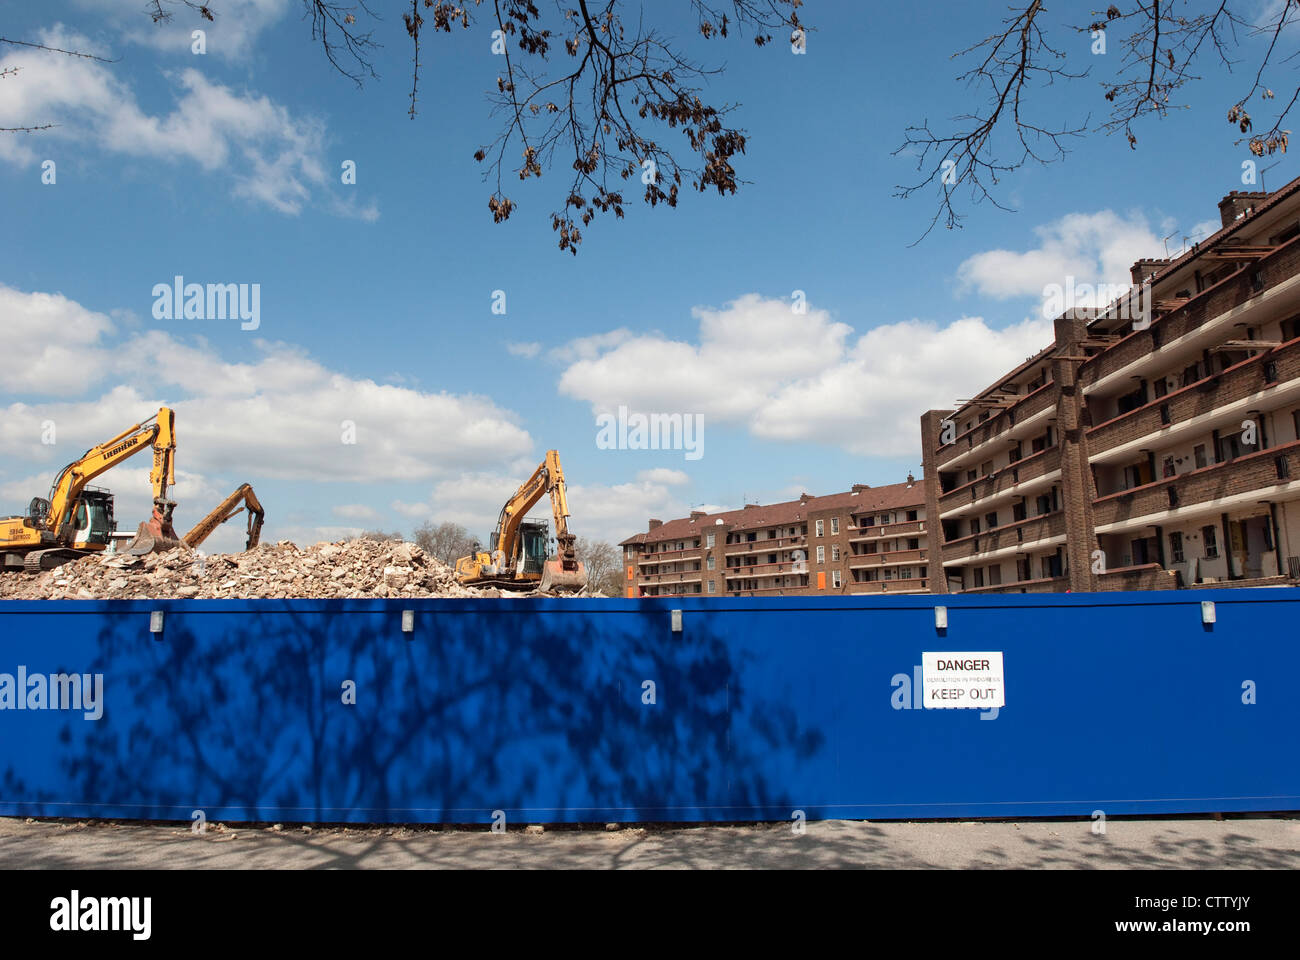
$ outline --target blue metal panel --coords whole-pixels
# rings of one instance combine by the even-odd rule
[[[0,709],[0,815],[187,819],[198,809],[210,820],[491,822],[495,809],[516,822],[787,819],[799,808],[811,819],[1145,814],[1300,809],[1300,771],[1295,744],[1300,708],[1292,680],[1299,595],[1294,588],[1114,594],[642,600],[180,601],[0,602],[0,672],[103,674],[103,716],[86,720],[85,710]],[[1007,701],[994,719],[977,710],[922,710],[911,683],[924,651],[1004,651]],[[1217,624],[1201,624],[1201,600],[1217,602]],[[161,637],[149,634],[149,612],[167,613]],[[950,611],[946,636],[935,631],[933,607]],[[416,610],[415,634],[401,633],[401,610]],[[1257,704],[1242,703],[1244,682],[1257,684]],[[673,608],[684,610],[683,632],[669,629]],[[343,703],[347,683],[355,684],[355,704]]]

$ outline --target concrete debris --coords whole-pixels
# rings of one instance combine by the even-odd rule
[[[507,597],[552,596],[541,592],[513,592],[490,588],[467,588],[457,583],[452,570],[413,543],[361,539],[300,548],[289,541],[263,545],[244,553],[207,555],[184,546],[162,553],[136,557],[120,554],[92,556],[34,576],[20,573],[0,574],[0,599],[319,599],[393,599],[431,597]],[[587,589],[567,596],[600,597],[604,595]]]

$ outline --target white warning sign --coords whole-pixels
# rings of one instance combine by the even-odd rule
[[[1005,706],[1003,663],[1003,653],[999,652],[922,652],[922,667],[923,704],[926,709],[941,709],[964,708],[986,709]]]

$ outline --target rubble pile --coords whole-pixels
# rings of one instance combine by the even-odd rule
[[[222,599],[484,597],[540,595],[506,592],[493,588],[469,588],[457,584],[452,570],[413,543],[359,539],[345,542],[321,543],[302,549],[287,540],[243,553],[210,555],[182,546],[167,552],[137,557],[122,554],[87,557],[38,575],[12,574],[0,576],[0,599]],[[584,590],[582,596],[600,596]]]

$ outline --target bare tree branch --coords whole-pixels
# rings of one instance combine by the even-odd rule
[[[926,188],[937,188],[937,209],[922,237],[941,221],[951,229],[963,219],[953,203],[956,189],[965,188],[974,204],[986,200],[1005,209],[989,192],[1002,176],[1032,160],[1045,165],[1065,158],[1062,137],[1122,132],[1131,149],[1138,146],[1136,127],[1149,118],[1163,119],[1171,110],[1188,108],[1180,99],[1186,88],[1200,77],[1192,71],[1201,63],[1232,72],[1235,54],[1244,50],[1257,64],[1253,83],[1245,95],[1229,107],[1226,118],[1244,134],[1250,134],[1254,124],[1246,105],[1256,95],[1267,101],[1275,96],[1263,79],[1281,55],[1280,47],[1296,41],[1284,28],[1300,18],[1300,0],[1284,0],[1264,24],[1256,25],[1229,0],[1135,0],[1110,6],[1087,25],[1047,24],[1043,0],[1022,0],[998,32],[955,55],[959,58],[981,56],[983,60],[960,77],[985,95],[985,109],[953,118],[954,131],[935,133],[927,123],[908,128],[897,152],[915,156],[923,179],[898,189],[897,196],[907,198]],[[1077,124],[1045,125],[1030,119],[1026,102],[1056,82],[1081,79],[1090,71],[1068,71],[1066,54],[1044,39],[1048,29],[1089,35],[1090,40],[1069,46],[1074,55],[1106,52],[1107,36],[1118,31],[1119,62],[1092,57],[1092,63],[1115,64],[1101,87],[1109,111],[1094,126],[1088,118]],[[1256,157],[1286,150],[1290,133],[1281,126],[1300,94],[1296,93],[1276,116],[1270,130],[1241,139]],[[1246,45],[1255,38],[1268,38],[1263,50]],[[1280,59],[1285,63],[1297,56],[1294,48]]]

